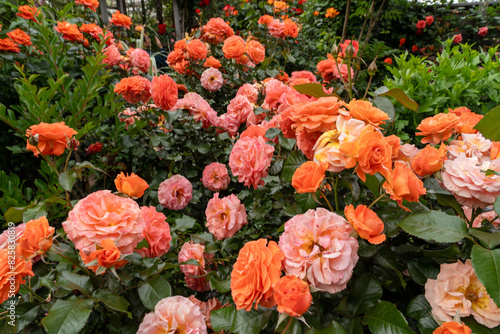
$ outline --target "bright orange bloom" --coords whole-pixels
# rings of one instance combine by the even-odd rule
[[[388,114],[381,110],[373,106],[371,102],[362,100],[353,99],[347,106],[350,112],[350,115],[356,119],[362,120],[366,123],[373,125],[374,127],[378,127],[386,122],[389,118]]]
[[[222,67],[222,66],[219,60],[218,60],[212,56],[208,56],[210,57],[207,57],[203,65],[205,67],[212,67],[218,69]]]
[[[125,265],[129,261],[125,260],[119,260],[121,255],[120,250],[116,247],[115,242],[111,239],[103,239],[101,242],[101,248],[87,255],[80,250],[80,255],[84,263],[87,264],[97,259],[98,265],[88,266],[93,272],[97,273],[99,266],[103,267],[107,269],[115,265],[115,268],[119,268]],[[102,274],[106,271],[104,271],[99,274]]]
[[[266,14],[266,15],[261,16],[258,21],[258,24],[262,24],[267,25],[273,21],[273,17],[269,15]]]
[[[16,248],[15,262],[12,264],[13,268],[12,269],[8,261],[12,260],[10,251],[6,248],[0,250],[0,304],[9,299],[11,293],[17,294],[19,290],[20,285],[25,283],[24,277],[29,276],[35,276],[31,269],[32,265],[32,261],[27,261],[19,255],[20,250],[18,245]]]
[[[125,100],[130,103],[138,103],[141,101],[146,104],[151,98],[151,82],[147,79],[143,77],[139,76],[134,76],[132,77],[124,78],[118,83],[115,85],[114,92],[120,95],[122,95]]]
[[[318,16],[320,14],[319,11],[315,11],[313,12],[314,16]]]
[[[19,13],[15,14],[22,18],[30,20],[36,22],[38,22],[37,17],[41,14],[41,10],[37,9],[38,8],[34,6],[24,5],[18,7]]]
[[[27,142],[27,150],[34,152],[34,155],[38,157],[39,153],[46,155],[54,155],[59,156],[63,154],[72,138],[72,136],[78,134],[75,130],[69,127],[63,122],[49,124],[41,122],[40,124],[31,126],[26,132],[26,136],[29,138]],[[32,137],[35,141],[36,145],[29,144]]]
[[[319,187],[324,179],[328,164],[319,164],[314,161],[308,161],[303,164],[297,169],[296,169],[292,178],[292,186],[296,189],[297,193],[305,193],[316,192]]]
[[[332,7],[327,9],[327,14],[326,12],[325,17],[329,18],[333,18],[340,14],[335,8]]]
[[[4,38],[6,39],[0,39],[0,51],[11,52],[19,53],[21,51],[17,44],[9,38]]]
[[[358,205],[355,210],[353,205],[349,205],[345,207],[344,211],[346,218],[356,231],[362,239],[364,239],[373,244],[379,244],[386,240],[386,235],[382,233],[384,229],[384,224],[382,220],[378,217],[376,213],[364,205]]]
[[[384,63],[389,64],[389,65],[393,63],[393,61],[390,57],[386,57],[388,58],[384,59]]]
[[[423,144],[430,143],[435,145],[440,143],[441,141],[445,141],[449,139],[454,132],[460,127],[460,118],[455,115],[456,114],[450,113],[447,114],[441,113],[434,116],[426,118],[421,122],[417,128],[420,132],[416,133],[417,136],[424,136],[421,141]]]
[[[23,234],[19,241],[22,257],[28,260],[38,255],[44,254],[52,245],[52,238],[55,231],[54,227],[49,226],[49,223],[45,216],[27,222],[24,233]]]
[[[442,168],[443,164],[446,159],[447,147],[444,143],[441,143],[439,150],[429,145],[428,145],[423,149],[418,152],[411,162],[411,167],[416,174],[422,177],[432,174],[438,171]]]
[[[226,39],[222,48],[224,55],[227,59],[237,59],[239,58],[244,54],[246,45],[244,40],[239,36],[234,35]]]
[[[335,97],[322,97],[317,100],[312,102],[308,102],[300,105],[294,106],[291,117],[295,124],[292,125],[296,132],[300,132],[304,130],[310,133],[317,131],[324,132],[335,129],[338,115],[340,115],[340,109],[344,107],[345,103]]]
[[[473,112],[465,107],[459,107],[461,108],[449,109],[449,112],[454,114],[460,118],[461,123],[457,133],[462,133],[471,134],[478,133],[478,130],[474,129],[477,124],[484,116]]]
[[[227,38],[234,35],[233,29],[221,18],[211,18],[206,25],[202,27],[203,34],[202,39],[208,42],[213,44],[217,44],[223,41]]]
[[[457,322],[451,321],[450,322],[446,322],[441,325],[440,327],[433,331],[433,334],[471,334],[472,332],[471,328],[462,323],[463,324],[458,324]]]
[[[255,64],[257,64],[265,60],[265,47],[258,41],[252,40],[247,43],[246,44],[246,53],[251,59]]]
[[[149,188],[149,186],[147,182],[132,172],[130,175],[125,175],[122,171],[116,178],[114,182],[116,187],[118,191],[127,195],[134,198],[139,198],[143,196],[145,190]]]
[[[283,313],[285,312],[291,316],[298,317],[304,314],[309,308],[312,302],[312,296],[310,292],[308,283],[291,274],[280,278],[275,287],[274,294],[274,298],[276,302],[278,312]]]
[[[69,41],[74,42],[84,42],[84,37],[83,35],[78,28],[79,27],[75,24],[71,24],[65,21],[61,22],[56,22],[58,23],[57,27],[54,27],[55,30],[63,35],[63,38]]]
[[[93,11],[96,12],[96,10],[99,6],[99,1],[97,0],[75,0],[75,4],[79,5],[77,4],[83,5]]]
[[[417,177],[410,167],[407,167],[405,163],[396,160],[394,170],[393,170],[390,178],[383,185],[383,187],[393,200],[396,200],[399,206],[407,211],[411,211],[402,205],[403,198],[410,202],[414,202],[418,201],[420,196],[426,194],[426,190],[423,186],[423,182]]]
[[[8,35],[7,36],[15,42],[15,43],[27,46],[32,45],[31,39],[29,35],[20,29],[16,29],[6,34]]]
[[[490,149],[490,159],[493,160],[500,158],[500,141],[494,141]]]
[[[274,12],[286,11],[289,7],[286,3],[285,1],[274,1],[273,5],[274,9]]]
[[[125,29],[130,29],[130,24],[131,26],[132,22],[131,18],[126,15],[120,13],[118,9],[114,14],[113,12],[112,18],[110,21],[110,23],[116,26],[121,26],[127,28]]]
[[[201,40],[197,39],[192,39],[187,45],[187,54],[188,58],[194,60],[198,60],[205,59],[207,56],[208,50],[205,44]]]
[[[284,35],[287,36],[294,38],[296,38],[298,35],[298,27],[296,23],[290,19],[288,19],[288,18],[284,20]]]

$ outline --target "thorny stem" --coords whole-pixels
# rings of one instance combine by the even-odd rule
[[[384,197],[385,197],[386,194],[383,194],[381,195],[368,206],[368,209],[371,209],[371,207]]]
[[[36,294],[29,286],[25,285],[24,284],[24,288],[26,288],[33,296],[34,297],[40,301],[45,303],[48,302],[41,297]],[[31,298],[31,295],[30,296]]]

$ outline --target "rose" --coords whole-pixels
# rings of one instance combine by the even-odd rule
[[[115,85],[114,92],[120,95],[122,95],[125,100],[130,103],[137,103],[141,102],[146,103],[150,100],[151,96],[151,82],[147,79],[143,77],[139,76],[133,76],[124,78],[119,82]]]
[[[59,156],[63,154],[65,149],[68,148],[68,144],[72,137],[78,133],[75,130],[69,127],[63,122],[47,124],[43,122],[37,125],[32,125],[26,132],[26,136],[29,138],[33,138],[36,140],[30,144],[30,139],[28,139],[26,148],[35,153],[33,154],[38,157],[39,152],[43,155],[54,155]]]
[[[150,187],[147,182],[135,174],[133,173],[127,175],[121,172],[114,181],[116,187],[118,191],[127,195],[133,198],[139,198],[144,195],[144,191]]]
[[[130,53],[128,52],[130,59],[132,67],[137,67],[140,71],[144,73],[148,73],[151,63],[150,56],[145,50],[137,48],[133,49]]]
[[[217,162],[213,162],[205,167],[202,176],[202,182],[205,187],[210,190],[216,192],[223,190],[227,188],[230,182],[230,177],[227,170],[226,165]]]
[[[21,249],[21,256],[28,260],[38,255],[44,254],[52,245],[52,238],[55,231],[54,227],[49,226],[49,223],[45,216],[43,216],[37,219],[28,221],[25,228],[24,232],[19,240],[19,244]]]
[[[421,141],[423,145],[424,144],[430,143],[435,145],[441,143],[439,142],[448,140],[460,125],[460,118],[452,113],[444,114],[446,113],[441,113],[434,116],[423,119],[416,129],[421,131],[414,134],[420,136],[424,136]]]
[[[32,267],[32,261],[27,262],[24,258],[20,256],[20,252],[19,247],[16,247],[16,254],[14,257],[14,262],[11,261],[13,255],[12,255],[11,251],[6,248],[0,250],[0,304],[7,300],[8,300],[13,290],[15,295],[19,290],[20,285],[25,283],[24,277],[29,276],[35,276],[31,269]]]
[[[208,67],[202,74],[200,80],[202,87],[206,89],[211,92],[213,92],[217,91],[223,86],[224,80],[221,72],[217,69],[213,67]]]
[[[470,334],[473,332],[472,331],[469,327],[462,323],[460,324],[454,321],[449,321],[451,322],[446,322],[441,325],[440,327],[433,331],[433,334]]]
[[[462,36],[461,34],[457,34],[455,35],[454,35],[452,39],[454,41],[452,42],[457,44],[461,42],[462,40]]]
[[[393,200],[396,200],[399,206],[407,211],[411,211],[402,205],[403,198],[410,202],[414,202],[418,201],[420,196],[425,194],[426,190],[423,186],[423,182],[418,178],[410,167],[406,166],[406,164],[400,161],[396,161],[395,166],[388,180],[383,185],[383,187]]]
[[[240,57],[244,54],[245,50],[245,41],[239,36],[234,35],[230,37],[225,40],[222,49],[224,56],[228,59],[236,59]]]
[[[151,84],[151,94],[154,102],[156,106],[166,111],[173,109],[176,104],[178,100],[178,87],[174,80],[169,76],[165,74],[154,77]]]
[[[162,182],[159,187],[158,192],[158,198],[161,205],[171,210],[180,210],[184,208],[188,205],[192,198],[192,192],[193,190],[190,181],[183,176],[179,175],[173,175],[172,177]]]
[[[382,124],[384,124],[386,120],[390,119],[387,113],[373,106],[371,102],[362,100],[352,99],[347,107],[351,116],[366,123],[377,127]]]
[[[207,56],[208,50],[205,44],[205,43],[198,39],[194,39],[187,43],[186,48],[188,58],[196,61],[197,60],[201,60],[206,58]]]
[[[441,143],[439,150],[429,145],[428,145],[423,149],[419,151],[416,155],[411,161],[411,167],[416,174],[422,177],[432,174],[440,170],[443,164],[446,159],[447,147],[444,143]]]
[[[328,166],[327,164],[320,164],[314,161],[308,161],[303,164],[297,169],[295,171],[292,178],[292,186],[296,189],[297,193],[305,193],[316,192],[323,180],[325,176],[325,172]]]
[[[112,14],[112,18],[110,21],[110,23],[116,26],[121,26],[127,29],[130,29],[130,24],[131,26],[132,22],[131,18],[123,14],[122,15],[118,9],[117,11]]]
[[[417,22],[416,27],[418,29],[424,29],[426,26],[426,20],[421,20]]]
[[[136,251],[143,256],[154,257],[160,257],[168,252],[170,248],[170,243],[172,239],[170,232],[170,227],[164,214],[156,211],[155,207],[151,206],[149,207],[143,206],[141,209],[141,213],[146,225],[143,234],[149,246],[149,248],[136,249]]]
[[[425,17],[425,21],[426,25],[431,25],[434,21],[434,17],[430,15]]]
[[[488,27],[486,26],[479,28],[478,35],[484,37],[488,32]]]
[[[378,217],[376,213],[364,205],[358,205],[355,210],[353,205],[347,205],[344,210],[346,218],[356,231],[362,239],[364,239],[373,244],[379,244],[386,240],[386,235],[382,233],[384,229],[384,224],[382,220]]]
[[[207,220],[206,226],[210,233],[214,235],[217,240],[223,240],[231,237],[241,229],[243,225],[247,225],[247,216],[244,204],[242,204],[236,195],[232,194],[229,196],[219,199],[219,193],[215,193],[213,198],[209,201],[205,212]]]
[[[259,41],[251,40],[246,45],[246,49],[245,51],[247,54],[255,64],[257,64],[265,60],[265,48]]]
[[[277,310],[281,313],[285,312],[291,316],[298,317],[305,313],[312,303],[312,297],[309,289],[309,285],[304,281],[292,275],[288,275],[280,278],[274,289],[274,296],[277,306]]]

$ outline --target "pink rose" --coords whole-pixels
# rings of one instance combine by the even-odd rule
[[[247,224],[247,216],[245,208],[236,195],[232,194],[219,200],[219,193],[215,193],[213,198],[208,203],[205,213],[207,218],[207,227],[210,233],[214,235],[217,240],[221,240],[232,237],[236,233],[242,228],[242,226]]]
[[[155,211],[157,210],[153,206],[147,207],[145,206],[141,208],[141,213],[146,225],[144,232],[143,231],[144,237],[148,242],[149,248],[136,249],[136,252],[140,254],[144,257],[146,256],[150,258],[155,257],[160,257],[168,252],[172,238],[170,232],[170,227],[166,220],[168,219],[163,213]]]
[[[173,109],[188,109],[193,117],[195,121],[199,121],[203,122],[203,127],[207,128],[211,125],[215,125],[217,122],[217,111],[213,110],[206,100],[202,98],[198,93],[190,92],[185,94],[183,98],[178,100],[176,104]]]
[[[119,65],[121,60],[121,56],[119,51],[117,47],[113,44],[110,45],[104,49],[104,53],[102,53],[106,56],[103,60],[102,63],[107,65],[109,67],[115,66]]]
[[[75,248],[88,255],[92,252],[97,250],[95,246],[105,239],[112,239],[122,254],[130,254],[143,238],[143,232],[145,228],[145,223],[139,206],[134,200],[114,195],[108,190],[100,190],[89,195],[79,201],[69,213],[68,220],[62,223],[64,229],[69,239],[75,244]]]
[[[240,124],[245,123],[249,115],[253,113],[253,107],[247,97],[243,95],[238,95],[231,100],[227,108],[227,113],[233,117],[233,118],[237,119]]]
[[[229,165],[233,174],[238,177],[238,181],[244,183],[244,185],[248,187],[253,186],[256,190],[259,185],[263,185],[264,183],[263,179],[268,175],[268,168],[270,167],[272,156],[274,151],[274,147],[267,145],[265,140],[261,137],[245,137],[238,140],[232,149],[229,160]]]
[[[192,192],[193,190],[190,181],[181,175],[173,175],[172,177],[162,182],[159,187],[158,192],[158,198],[161,205],[171,210],[181,210],[188,205],[192,198]]]
[[[478,35],[484,37],[488,32],[488,27],[486,26],[479,28]]]
[[[416,27],[418,29],[424,29],[426,26],[426,22],[425,20],[421,20],[417,22]]]
[[[500,218],[497,218],[497,214],[496,213],[491,206],[490,208],[489,206],[489,211],[484,212],[484,211],[481,213],[474,219],[472,228],[473,227],[478,228],[482,226],[482,222],[485,220],[489,221],[493,226],[498,227],[500,224]],[[466,217],[470,220],[472,216],[472,208],[466,206],[462,206],[462,208]],[[488,210],[488,208],[485,209]]]
[[[472,315],[476,321],[485,326],[491,328],[500,325],[500,310],[488,294],[483,284],[480,282],[475,273],[470,260],[466,260],[465,264],[459,261],[455,263],[447,264],[442,264],[440,272],[435,279],[429,279],[425,285],[425,297],[432,307],[432,314],[437,321],[452,321],[453,317],[457,314],[462,318]]]
[[[146,314],[136,334],[170,333],[178,333],[207,334],[206,322],[199,306],[194,303],[187,298],[182,296],[176,296],[163,299],[156,304],[154,311]]]
[[[492,145],[491,141],[485,138],[479,133],[473,134],[468,134],[464,133],[461,135],[462,139],[460,140],[454,140],[450,141],[448,148],[448,156],[450,159],[454,159],[462,154],[468,157],[472,157],[474,156],[478,158],[479,162],[482,162],[486,160],[490,160],[489,156],[490,154],[490,149]]]
[[[417,155],[420,150],[414,145],[410,144],[405,144],[401,145],[398,152],[398,157],[394,160],[403,162],[409,166],[411,161]]]
[[[126,124],[126,129],[127,129],[132,125],[135,123],[136,119],[138,120],[139,118],[138,116],[134,116],[138,113],[136,111],[129,109],[131,108],[126,108],[126,109],[119,113],[118,115],[120,122],[125,122]]]
[[[336,293],[346,288],[347,283],[350,279],[354,268],[359,258],[357,254],[359,245],[355,238],[349,236],[353,231],[352,226],[341,216],[322,208],[310,210],[303,214],[295,216],[285,223],[285,230],[280,237],[279,246],[285,257],[283,261],[284,269],[287,275],[293,275],[306,280],[312,286],[331,293]]]
[[[136,48],[130,53],[131,63],[132,66],[137,68],[144,73],[148,73],[151,63],[151,61],[149,55],[146,51],[142,49]]]
[[[266,86],[265,95],[265,100],[262,106],[265,109],[274,109],[278,107],[278,103],[281,96],[286,93],[291,89],[284,84],[279,80],[275,79],[271,79]]]
[[[213,162],[205,167],[202,178],[202,182],[205,187],[211,191],[218,192],[227,188],[230,182],[230,177],[227,170],[226,165],[217,162]]]
[[[222,86],[224,82],[224,80],[222,74],[218,69],[211,67],[205,70],[202,74],[200,79],[202,87],[206,89],[211,92],[214,92],[219,90]]]
[[[292,72],[292,74],[290,78],[290,81],[293,81],[299,79],[307,79],[310,83],[314,83],[317,82],[316,76],[311,72],[309,71],[294,71],[296,72]]]
[[[461,42],[462,40],[462,35],[460,34],[456,34],[458,35],[454,35],[453,38],[453,43],[456,43],[457,44]]]
[[[236,135],[240,125],[239,120],[234,117],[230,114],[226,113],[227,114],[224,114],[219,117],[214,125],[221,128],[226,132],[228,132],[231,137],[237,136]]]
[[[185,281],[187,286],[193,290],[202,292],[210,290],[209,282],[206,278],[207,270],[206,272],[205,267],[204,246],[201,244],[197,244],[192,242],[185,242],[178,255],[178,259],[179,263],[185,262],[191,259],[198,261],[200,265],[199,266],[195,265],[185,264],[180,266],[181,271],[185,274]],[[203,276],[201,277],[193,277],[195,276]]]
[[[241,95],[246,96],[251,103],[256,103],[258,99],[258,91],[256,87],[248,83],[246,83],[240,87],[236,95],[237,96]]]
[[[17,244],[18,240],[23,236],[25,228],[26,228],[26,223],[23,223],[16,226],[15,226],[14,230],[14,234],[10,234],[8,229],[4,230],[2,234],[0,234],[0,250],[8,247],[10,243],[8,242],[10,241],[14,241],[14,244]]]
[[[285,23],[281,21],[278,19],[274,19],[268,26],[269,33],[272,37],[279,38],[284,37],[284,33]]]

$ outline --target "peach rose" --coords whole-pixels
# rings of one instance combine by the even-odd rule
[[[439,150],[429,145],[428,145],[423,149],[419,151],[416,155],[411,161],[411,167],[416,174],[422,177],[432,174],[438,171],[442,168],[443,164],[446,159],[447,147],[444,143],[441,143]]]
[[[220,43],[225,40],[225,39],[234,35],[233,29],[221,18],[211,18],[206,25],[202,27],[203,34],[202,39],[210,43],[216,44]]]
[[[135,174],[133,173],[127,175],[122,172],[113,180],[118,191],[127,195],[133,198],[139,198],[144,195],[144,191],[150,187],[147,182]]]
[[[126,28],[126,29],[130,29],[130,24],[131,26],[132,22],[131,18],[123,14],[122,15],[118,9],[116,12],[112,14],[112,18],[110,21],[110,23],[116,26],[120,26]]]
[[[298,168],[295,171],[292,178],[292,185],[296,190],[297,193],[308,193],[312,192],[315,193],[320,186],[325,176],[325,172],[328,166],[327,164],[320,164],[314,161],[307,161]]]
[[[258,239],[258,240],[247,242],[240,251],[236,262],[233,266],[231,274],[231,294],[234,302],[238,310],[243,309],[250,311],[255,301],[255,310],[260,305],[266,307],[271,307],[275,305],[273,297],[273,290],[281,275],[281,262],[283,259],[283,255],[278,246],[274,241],[269,241],[268,245],[266,239]]]
[[[265,60],[265,48],[259,41],[251,40],[246,44],[246,48],[245,52],[251,59],[255,64],[257,64]]]
[[[126,52],[130,58],[131,65],[132,67],[136,67],[141,71],[144,73],[148,73],[151,63],[150,57],[148,53],[144,50],[139,48],[135,48],[137,49],[133,49],[130,53]]]
[[[443,323],[440,327],[433,331],[433,334],[470,334],[473,332],[472,331],[469,327],[462,323],[460,324],[454,321],[450,321],[450,322]]]
[[[229,135],[234,138],[236,135],[238,131],[240,124],[240,122],[233,115],[226,113],[219,117],[213,125],[216,127],[223,129],[223,131],[222,131],[218,129],[217,132],[220,133],[224,132],[228,132]]]
[[[156,211],[155,207],[151,206],[149,207],[143,206],[141,209],[141,214],[145,222],[144,237],[148,241],[149,248],[136,249],[135,251],[144,257],[146,256],[150,258],[155,257],[161,257],[169,251],[172,238],[170,232],[170,227],[167,221],[167,217],[162,213]]]
[[[156,305],[153,312],[146,314],[136,334],[170,333],[203,334],[207,334],[207,329],[204,317],[199,306],[194,303],[187,298],[182,296],[176,296],[163,299]]]
[[[151,84],[151,93],[153,100],[157,107],[161,108],[165,111],[169,111],[173,109],[176,104],[178,100],[178,87],[174,80],[168,75],[165,74],[158,77],[154,77]]]
[[[235,59],[239,58],[244,54],[246,45],[245,46],[245,41],[239,36],[234,35],[226,39],[222,48],[224,55],[227,59]]]
[[[117,47],[113,44],[106,47],[103,54],[103,55],[107,56],[103,59],[102,63],[107,64],[108,67],[116,66],[120,64],[121,58],[120,52],[119,51]]]
[[[285,312],[293,317],[300,317],[308,310],[312,302],[312,296],[309,290],[309,285],[304,281],[292,275],[288,275],[280,278],[274,289],[274,298],[276,302],[278,312],[283,313]]]
[[[457,132],[464,134],[464,133],[471,134],[478,133],[478,130],[474,129],[477,124],[484,116],[484,115],[477,114],[465,107],[459,107],[461,108],[449,109],[449,112],[457,115],[460,119],[460,125]]]
[[[412,160],[413,160],[420,150],[412,144],[403,144],[398,151],[398,157],[394,160],[403,162],[408,165],[410,165],[411,161]]]
[[[493,226],[498,227],[500,224],[500,219],[492,207],[487,207],[475,218],[473,222],[472,227],[477,228],[481,227],[484,220],[485,220],[492,224]],[[473,209],[467,206],[462,206],[465,216],[469,221],[472,217]]]
[[[224,80],[222,74],[218,69],[211,67],[205,70],[202,74],[200,80],[202,87],[206,89],[211,92],[213,92],[217,91],[223,86]]]
[[[125,127],[127,129],[134,124],[135,124],[135,121],[140,119],[139,116],[135,116],[137,115],[137,111],[127,108],[118,114],[118,117],[120,122],[124,122],[126,123]]]
[[[315,210],[309,210],[303,214],[295,216],[285,223],[284,232],[280,237],[279,244],[285,258],[283,262],[284,269],[287,275],[294,275],[301,279],[306,279],[310,286],[332,293],[344,290],[352,275],[353,269],[359,259],[357,253],[359,245],[355,238],[350,236],[353,229],[344,218],[323,208],[319,208]]]
[[[161,205],[171,210],[181,210],[188,205],[192,198],[192,193],[193,189],[191,184],[188,179],[181,175],[173,175],[171,178],[167,179],[160,184],[158,191],[158,198]]]
[[[37,219],[28,221],[26,224],[24,232],[19,240],[19,244],[21,249],[21,256],[28,260],[38,255],[45,254],[48,249],[52,246],[52,238],[55,231],[54,227],[49,226],[49,223],[45,216],[43,216]]]
[[[293,81],[299,79],[306,79],[309,83],[313,83],[317,82],[316,76],[311,72],[309,71],[293,71],[289,81]]]
[[[7,35],[12,41],[18,44],[29,46],[33,44],[29,35],[20,29],[15,29],[15,30],[8,32]]]
[[[246,122],[249,115],[253,113],[253,107],[247,97],[243,95],[236,95],[236,97],[232,99],[227,107],[227,112],[237,120],[241,124]]]
[[[325,82],[330,82],[341,79],[345,82],[348,82],[349,78],[349,73],[348,69],[347,64],[339,63],[333,59],[328,59],[320,61],[317,65],[317,70]],[[354,71],[351,67],[351,79],[354,75]]]
[[[195,304],[200,307],[201,313],[203,314],[208,328],[212,329],[210,316],[212,311],[218,310],[229,305],[229,302],[224,305],[221,304],[221,303],[218,299],[214,297],[206,302],[203,302],[199,300],[194,296],[190,296],[189,299],[191,301]]]
[[[23,223],[16,226],[12,229],[5,229],[0,236],[0,249],[8,248],[9,244],[16,245],[20,242],[19,241],[23,235],[26,227],[26,223]]]
[[[185,264],[180,266],[181,271],[185,274],[185,281],[187,286],[193,290],[202,292],[210,290],[209,280],[208,282],[206,275],[208,273],[205,269],[205,265],[204,246],[201,244],[196,244],[191,241],[184,243],[178,255],[178,259],[179,263],[185,262],[191,259],[193,259],[199,262],[199,266],[195,265]]]
[[[29,276],[35,276],[31,269],[32,265],[32,261],[27,261],[21,256],[19,248],[16,249],[16,253],[14,263],[12,263],[12,258],[11,251],[8,248],[0,249],[0,304],[7,300],[12,296],[18,293],[20,285],[25,283],[24,277]],[[9,260],[14,268],[12,270]]]
[[[296,142],[297,146],[301,151],[307,158],[307,159],[312,160],[314,157],[314,151],[313,149],[315,144],[321,135],[321,131],[317,131],[310,133],[306,131],[300,131],[296,136]]]
[[[372,105],[370,101],[358,100],[354,99],[346,106],[349,110],[350,115],[355,118],[363,121],[368,124],[378,127],[383,124],[389,119],[388,114],[377,108]]]
[[[279,38],[284,37],[285,35],[284,31],[285,29],[285,23],[281,21],[278,19],[273,19],[268,25],[268,29],[269,33],[272,37]]]
[[[477,322],[489,328],[493,328],[500,325],[500,310],[488,294],[484,285],[480,282],[475,273],[470,260],[468,259],[465,264],[459,261],[455,263],[445,264],[441,264],[440,272],[435,279],[429,279],[425,285],[425,297],[432,308],[432,314],[435,319],[439,321],[452,321],[452,317],[457,315],[461,318],[472,315]]]
[[[173,109],[188,109],[190,113],[193,117],[195,121],[199,121],[203,122],[203,127],[206,128],[211,125],[215,125],[217,122],[217,111],[213,110],[207,101],[201,97],[198,93],[190,92],[185,94],[183,98],[178,100],[176,104]]]
[[[382,233],[384,229],[384,224],[382,220],[378,217],[376,213],[364,205],[358,205],[355,210],[353,205],[349,205],[345,207],[344,211],[347,221],[352,225],[354,229],[359,235],[363,239],[364,239],[373,244],[379,244],[385,241],[386,237],[385,234]]]
[[[236,96],[241,95],[246,96],[250,102],[255,104],[257,102],[259,93],[256,87],[255,86],[248,83],[246,83],[240,87],[237,92]]]
[[[37,125],[32,125],[26,132],[26,136],[29,138],[34,138],[37,143],[36,145],[30,145],[30,139],[28,139],[26,149],[33,152],[37,158],[40,153],[43,155],[54,155],[59,156],[63,154],[73,136],[77,134],[75,130],[69,127],[63,122],[47,124],[43,122]]]
[[[263,185],[264,183],[263,179],[268,175],[268,168],[270,167],[272,156],[274,151],[274,147],[267,145],[265,140],[261,137],[245,137],[238,140],[234,146],[229,157],[229,165],[233,174],[238,177],[238,181],[248,187],[253,186],[256,190],[259,185]]]
[[[426,190],[423,186],[423,182],[416,176],[412,169],[402,162],[397,161],[389,179],[383,185],[383,187],[393,200],[397,201],[399,206],[407,211],[411,211],[401,204],[404,199],[410,202],[417,202],[420,196],[426,194]]]
[[[451,136],[459,128],[460,124],[460,118],[454,114],[450,113],[447,114],[441,113],[434,116],[426,118],[422,121],[416,129],[422,131],[414,134],[420,136],[425,136],[421,139],[422,144],[430,143],[436,145],[443,141],[448,140]]]
[[[142,234],[145,227],[145,223],[142,217],[139,205],[133,200],[129,198],[124,198],[113,194],[108,190],[100,190],[89,195],[79,201],[69,213],[68,220],[62,223],[64,229],[68,237],[75,245],[76,249],[80,250],[87,255],[96,250],[96,246],[104,239],[111,239],[115,241],[117,247],[123,255],[132,253],[138,242],[143,239]]]
[[[280,97],[291,89],[280,81],[276,79],[272,79],[266,84],[265,95],[265,100],[262,106],[265,109],[274,109],[278,107]]]
[[[150,100],[151,96],[150,89],[151,91],[151,82],[147,79],[143,77],[139,76],[133,76],[131,77],[124,78],[118,83],[117,83],[114,89],[114,92],[120,95],[122,95],[125,100],[130,103],[137,103],[141,102],[146,103]]]
[[[187,57],[195,61],[205,59],[207,56],[208,50],[205,44],[201,40],[197,39],[192,39],[188,44],[187,42],[186,49]]]
[[[218,69],[222,67],[222,65],[219,60],[218,60],[212,56],[209,56],[205,61],[203,64],[204,67],[212,67]]]
[[[492,142],[484,137],[479,133],[473,134],[467,134],[465,133],[461,135],[461,140],[453,140],[449,142],[448,150],[448,154],[449,158],[453,160],[460,155],[464,155],[468,157],[472,157],[474,156],[478,158],[481,163],[486,160],[490,160],[490,150],[492,146]]]
[[[267,131],[263,126],[254,125],[248,126],[247,124],[247,128],[240,134],[240,138],[249,137],[262,137],[267,141],[269,141],[269,139],[265,137],[265,135]],[[247,119],[247,123],[248,125],[248,121]]]
[[[219,193],[215,193],[213,198],[209,201],[205,212],[207,220],[206,226],[210,233],[214,235],[217,240],[223,240],[231,237],[241,229],[243,225],[247,225],[247,216],[244,204],[242,204],[236,195],[232,194],[229,196],[219,199]]]
[[[227,188],[231,180],[227,170],[226,165],[217,162],[213,162],[205,167],[202,177],[202,182],[205,187],[211,191],[218,192]]]
[[[310,133],[317,131],[324,132],[335,129],[335,124],[340,111],[345,105],[342,101],[335,97],[322,97],[317,100],[303,104],[293,109],[291,117],[295,124],[292,125],[296,132],[300,132],[304,130]]]

